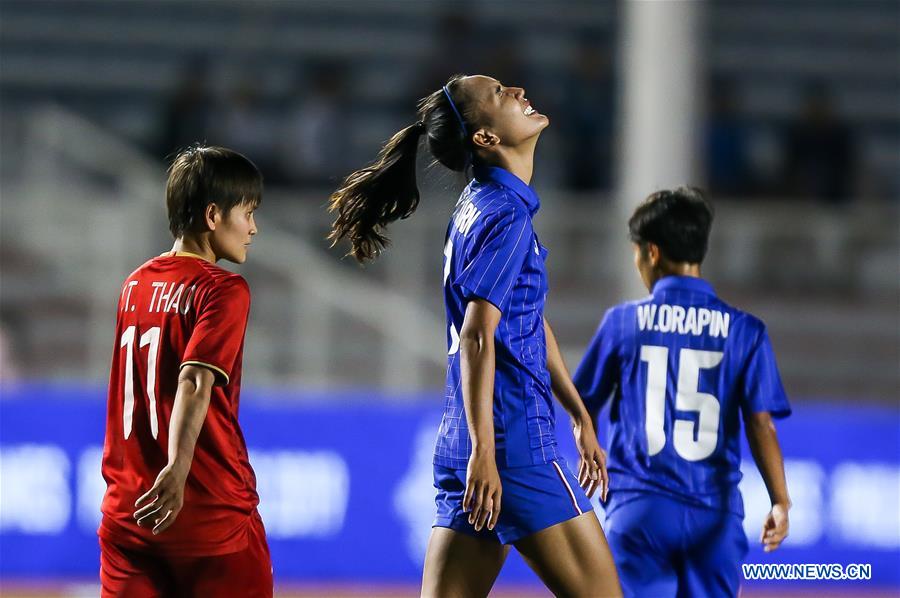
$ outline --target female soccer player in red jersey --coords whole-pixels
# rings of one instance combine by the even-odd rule
[[[597,443],[589,416],[571,380],[550,327],[542,315],[548,282],[543,262],[547,253],[534,232],[531,220],[541,203],[530,183],[537,139],[550,120],[532,107],[521,88],[507,86],[488,76],[455,77],[419,104],[419,121],[395,134],[372,165],[350,175],[332,197],[331,209],[337,213],[331,240],[350,239],[352,254],[360,261],[374,258],[387,243],[383,227],[412,213],[419,202],[415,171],[418,142],[423,135],[436,160],[453,171],[473,171],[474,177],[458,201],[445,238],[444,294],[448,323],[448,365],[445,409],[435,449],[434,464],[437,512],[425,560],[422,596],[487,596],[513,544],[554,594],[570,596],[617,596],[622,593],[604,534],[587,498],[599,487],[606,489],[605,455]],[[568,469],[557,448],[552,393],[570,414],[581,461],[577,480]]]
[[[250,300],[246,280],[215,265],[221,259],[243,264],[256,229],[253,213],[261,201],[262,176],[246,157],[225,148],[196,146],[179,154],[170,167],[166,195],[170,231],[176,240],[172,250],[146,262],[126,279],[120,295],[108,398],[108,411],[102,472],[107,484],[100,530],[102,596],[136,598],[159,596],[272,597],[272,569],[263,525],[256,508],[259,499],[238,418],[242,355]]]

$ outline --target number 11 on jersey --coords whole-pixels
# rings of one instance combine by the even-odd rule
[[[149,405],[149,414],[152,437],[156,439],[158,435],[158,419],[156,401],[156,379],[157,361],[160,333],[160,327],[152,327],[140,336],[139,349],[149,345],[146,388]],[[123,423],[125,440],[129,438],[133,428],[134,398],[134,379],[133,375],[134,361],[134,344],[136,333],[136,326],[132,325],[123,332],[120,342],[120,348],[126,348],[126,355],[124,389]]]

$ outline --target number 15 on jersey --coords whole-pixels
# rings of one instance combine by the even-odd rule
[[[724,357],[722,352],[697,350],[684,348],[680,351],[675,401],[675,409],[681,411],[692,411],[698,413],[697,421],[675,418],[673,425],[673,442],[675,450],[684,460],[697,461],[709,457],[717,447],[720,415],[720,402],[714,395],[698,391],[700,369],[711,369],[717,367]],[[663,346],[643,345],[641,349],[640,360],[647,363],[646,414],[645,426],[649,456],[654,456],[662,450],[666,443],[665,422],[667,371],[669,349]]]

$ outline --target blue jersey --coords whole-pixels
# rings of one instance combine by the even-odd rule
[[[496,455],[499,468],[549,463],[559,458],[554,430],[555,425],[549,374],[547,369],[543,311],[548,286],[545,268],[546,249],[540,244],[532,226],[532,217],[540,207],[539,197],[531,187],[506,170],[493,167],[476,169],[475,178],[461,194],[448,228],[443,273],[445,305],[448,324],[448,361],[445,408],[435,448],[434,464],[451,468],[465,468],[472,449],[464,408],[460,367],[459,338],[467,303],[476,297],[487,300],[502,312],[495,334],[495,373],[493,407]]]
[[[590,412],[596,412],[611,398],[608,466],[611,489],[661,493],[692,503],[743,515],[742,501],[737,486],[739,481],[741,412],[770,412],[775,418],[790,415],[790,407],[783,388],[766,328],[760,320],[721,301],[707,282],[695,277],[669,276],[657,281],[649,298],[616,306],[606,313],[573,379]]]

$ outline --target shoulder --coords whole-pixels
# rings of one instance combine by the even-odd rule
[[[474,205],[483,217],[495,218],[514,215],[519,217],[528,215],[527,211],[521,202],[511,195],[508,189],[499,184],[489,183],[480,184],[476,187],[467,189],[461,199],[461,203],[470,202]]]
[[[742,310],[720,301],[723,311],[730,313],[732,320],[731,327],[733,332],[732,337],[755,342],[758,338],[766,333],[766,325],[761,319],[748,312]]]
[[[514,197],[510,197],[507,191],[500,189],[496,197],[485,203],[485,207],[482,210],[483,219],[486,225],[497,226],[497,225],[522,227],[531,225],[531,217],[527,209],[518,201]]]
[[[126,277],[125,282],[130,280],[137,279],[141,278],[153,265],[155,261],[159,259],[159,257],[154,257],[146,261],[133,271]]]
[[[605,317],[621,319],[632,315],[641,307],[652,304],[654,301],[653,295],[648,295],[640,299],[632,300],[620,303],[608,309]]]
[[[239,274],[228,271],[214,264],[206,262],[197,261],[203,273],[203,281],[209,294],[221,297],[227,297],[235,300],[244,299],[249,299],[250,293],[249,286],[244,277]]]
[[[457,230],[464,231],[473,241],[475,246],[502,239],[504,243],[523,238],[530,240],[530,233],[533,232],[530,215],[525,207],[519,202],[510,201],[504,191],[500,191],[496,196],[488,197],[484,200],[474,201],[470,204],[474,209],[458,211],[454,218]]]
[[[608,334],[614,331],[624,327],[624,323],[633,317],[635,306],[641,303],[640,301],[634,301],[630,302],[625,302],[612,306],[605,311],[597,330],[598,333]]]

